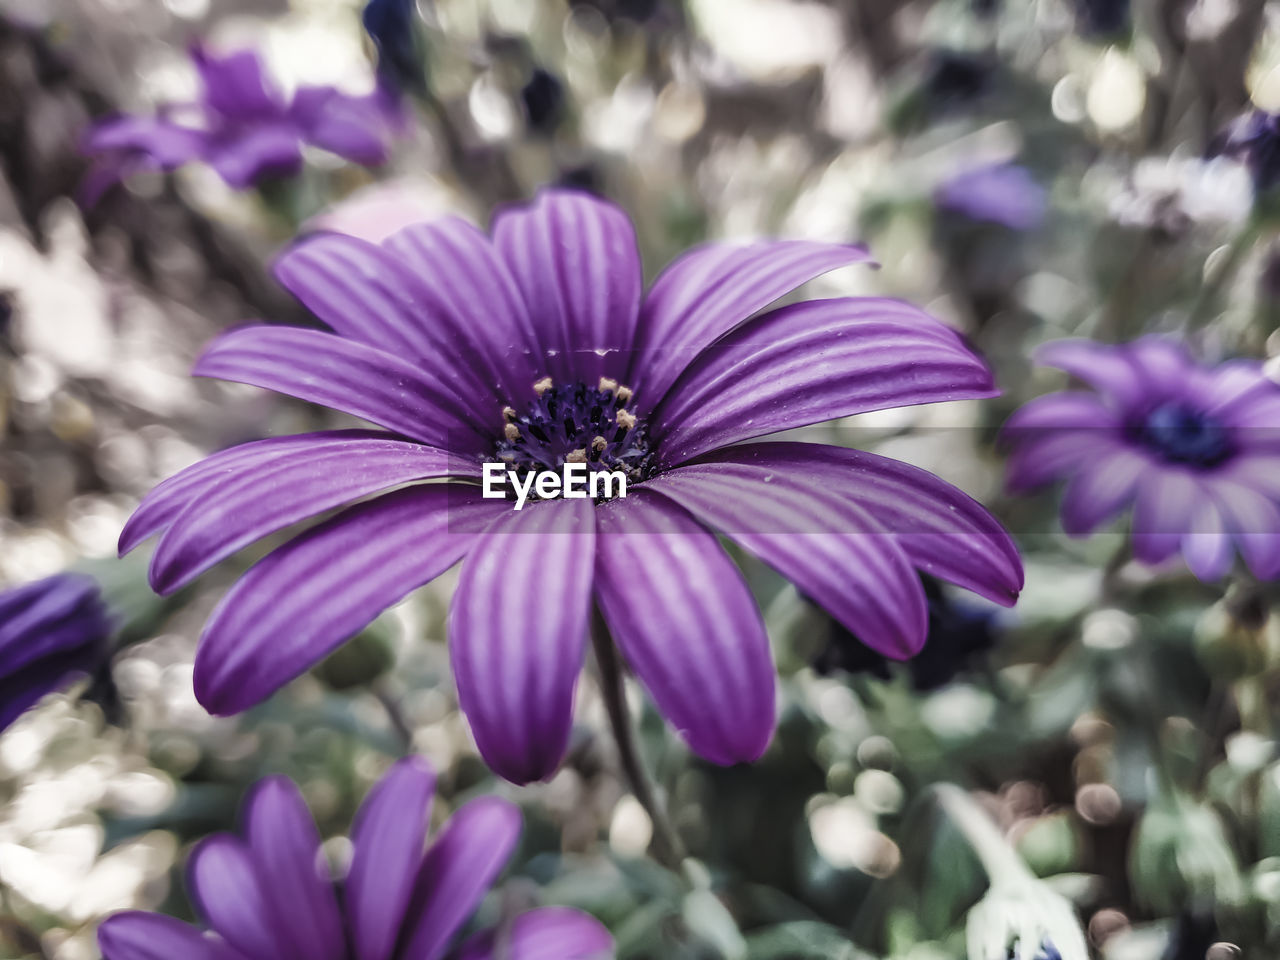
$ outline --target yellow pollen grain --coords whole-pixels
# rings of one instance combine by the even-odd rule
[[[513,423],[508,423],[505,425],[504,432],[505,436],[508,441],[513,442],[519,439],[521,435],[518,426]]]
[[[615,420],[619,426],[629,430],[636,425],[637,420],[634,415],[624,409],[618,411],[615,417]]]
[[[598,386],[601,391],[616,391],[620,385],[617,380],[607,377],[602,376],[599,380]]]
[[[579,448],[572,451],[566,455],[565,460],[568,463],[585,463],[587,459],[586,448]]]
[[[615,395],[620,403],[625,404],[630,401],[633,395],[633,392],[631,388],[626,386],[620,386],[615,390]]]
[[[510,423],[515,421],[518,412],[511,406],[504,406],[502,412],[503,417],[506,422]]]
[[[594,452],[602,452],[607,447],[608,443],[606,439],[602,436],[597,436],[593,439],[591,447]]]
[[[551,376],[547,376],[534,383],[533,388],[535,392],[540,396],[544,394],[553,387],[553,380]]]

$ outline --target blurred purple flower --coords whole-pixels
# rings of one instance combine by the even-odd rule
[[[417,25],[420,20],[416,0],[368,0],[362,12],[362,25],[378,51],[378,71],[381,82],[393,90],[423,92],[427,89],[423,52]]]
[[[368,795],[353,822],[351,863],[345,879],[335,885],[323,864],[320,838],[297,786],[283,775],[262,779],[250,793],[243,810],[243,838],[229,833],[212,835],[195,846],[188,864],[188,890],[211,935],[165,915],[136,911],[120,912],[100,924],[97,937],[105,960],[439,960],[548,960],[602,960],[613,955],[612,938],[597,921],[585,914],[566,908],[541,908],[516,917],[502,933],[504,951],[495,951],[492,931],[449,949],[459,930],[470,917],[512,853],[521,828],[518,808],[496,797],[481,797],[460,807],[423,854],[435,775],[423,760],[413,757],[398,761]]]
[[[301,87],[288,99],[271,84],[255,51],[243,50],[219,57],[196,45],[191,52],[204,89],[199,103],[167,105],[155,117],[123,116],[99,122],[88,132],[82,149],[97,160],[81,190],[86,202],[92,203],[121,178],[138,169],[172,170],[194,160],[209,163],[232,188],[244,189],[264,178],[294,175],[301,167],[303,144],[322,148],[361,165],[379,165],[387,159],[389,142],[401,122],[398,106],[381,90],[367,96],[352,96],[326,86]]]
[[[1045,190],[1033,180],[1026,168],[1010,164],[995,164],[968,169],[943,182],[935,193],[935,202],[939,208],[964,216],[975,221],[997,223],[1015,230],[1030,230],[1042,223],[1047,207]]]
[[[391,431],[343,430],[269,439],[218,453],[161,484],[147,497],[121,533],[122,552],[163,530],[149,573],[154,589],[167,594],[261,537],[361,498],[381,494],[317,525],[261,560],[230,591],[207,624],[196,665],[196,696],[214,713],[236,713],[266,698],[413,590],[463,561],[450,615],[449,639],[460,700],[483,756],[497,773],[517,783],[549,777],[564,756],[593,601],[663,713],[701,756],[723,765],[759,758],[773,734],[775,678],[762,618],[740,572],[710,530],[716,528],[765,560],[877,650],[902,659],[919,650],[926,637],[927,609],[916,567],[1009,606],[1022,585],[1021,563],[1010,538],[980,504],[926,472],[862,451],[798,442],[730,444],[867,410],[995,395],[989,371],[957,334],[909,303],[879,297],[807,301],[755,315],[785,293],[828,270],[869,259],[862,247],[798,241],[699,247],[675,261],[642,296],[642,271],[632,224],[619,208],[583,193],[552,190],[532,204],[500,212],[491,237],[460,219],[415,224],[377,246],[335,233],[303,241],[276,262],[276,277],[335,332],[258,325],[224,334],[200,358],[195,373],[261,386],[347,412]],[[574,461],[629,476],[626,499],[541,499],[516,512],[509,501],[479,498],[481,464],[498,461],[524,474]],[[402,485],[445,476],[465,483]]]
[[[43,696],[67,684],[74,675],[94,672],[109,654],[107,643],[112,630],[111,621],[97,584],[91,577],[77,574],[62,574],[0,592],[0,732]]]
[[[1121,346],[1079,340],[1059,341],[1042,347],[1037,360],[1066,371],[1097,391],[1067,390],[1036,399],[1022,407],[1006,424],[1003,435],[1015,446],[1008,468],[1008,488],[1019,493],[1062,479],[1067,480],[1061,513],[1063,526],[1072,536],[1086,535],[1133,504],[1132,539],[1136,559],[1153,564],[1165,561],[1180,550],[1193,573],[1202,580],[1214,580],[1229,571],[1237,545],[1253,573],[1266,580],[1280,575],[1280,441],[1274,426],[1280,422],[1280,387],[1265,377],[1258,361],[1233,360],[1210,369],[1196,364],[1182,345],[1156,335]]]
[[[1236,120],[1218,140],[1211,151],[1240,160],[1249,170],[1257,192],[1262,193],[1280,184],[1280,115],[1258,110],[1253,110]]]

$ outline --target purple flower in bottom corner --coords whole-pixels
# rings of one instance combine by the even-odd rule
[[[1128,344],[1110,345],[1081,340],[1052,342],[1039,351],[1038,362],[1060,368],[1094,389],[1057,392],[1027,403],[1005,424],[1003,437],[1014,446],[1007,477],[1009,489],[1020,493],[1059,480],[1067,480],[1061,511],[1062,524],[1070,535],[1085,535],[1132,505],[1132,541],[1135,558],[1147,563],[1161,563],[1180,551],[1194,575],[1203,580],[1214,580],[1230,570],[1237,546],[1253,573],[1266,580],[1280,575],[1280,391],[1255,360],[1231,360],[1210,369],[1195,362],[1182,344],[1150,335]]]
[[[0,592],[0,732],[43,696],[65,685],[73,676],[94,672],[106,659],[112,622],[95,580],[80,574],[62,574]]]
[[[83,151],[97,160],[81,190],[87,203],[93,203],[113,184],[135,170],[172,170],[193,161],[207,162],[232,188],[243,189],[267,177],[292,175],[302,167],[302,145],[312,145],[369,167],[386,161],[389,142],[401,123],[399,107],[383,89],[364,96],[351,96],[329,86],[303,86],[288,98],[272,85],[256,52],[244,49],[221,57],[197,45],[191,53],[203,86],[199,103],[167,105],[155,117],[123,116],[98,122],[85,137]]]
[[[510,857],[520,832],[520,813],[514,805],[492,796],[472,800],[458,809],[424,853],[429,808],[436,778],[425,761],[413,756],[397,762],[371,791],[356,815],[351,835],[352,857],[344,880],[334,883],[324,865],[319,834],[296,785],[283,775],[260,780],[247,798],[242,815],[243,837],[218,833],[198,843],[186,868],[189,893],[209,933],[164,915],[138,911],[115,914],[100,925],[97,936],[105,960],[466,960],[605,960],[612,955],[612,938],[601,924],[586,914],[566,908],[540,908],[515,917],[499,928],[456,945],[457,936]]]
[[[1042,223],[1047,208],[1046,193],[1025,168],[1011,164],[992,164],[968,169],[944,181],[935,191],[934,202],[940,209],[959,214],[973,221],[999,224],[1014,230],[1030,230]]]
[[[763,309],[810,278],[868,258],[857,246],[796,241],[701,247],[676,260],[645,294],[635,232],[623,210],[582,192],[546,191],[532,204],[501,211],[489,236],[460,219],[411,225],[376,245],[333,233],[302,241],[276,263],[276,275],[335,332],[266,326],[244,327],[219,337],[198,363],[197,374],[253,384],[329,406],[383,426],[272,438],[218,453],[159,485],[121,532],[122,551],[161,533],[150,569],[152,588],[169,593],[253,541],[340,506],[354,504],[268,554],[233,586],[206,626],[195,665],[195,694],[214,713],[233,714],[262,701],[405,596],[462,561],[447,634],[459,699],[483,757],[498,774],[519,783],[551,777],[566,752],[593,605],[662,713],[700,756],[723,765],[756,760],[773,737],[776,677],[761,613],[742,573],[715,535],[717,530],[769,564],[873,647],[901,660],[921,649],[928,609],[916,568],[1010,606],[1022,584],[1021,562],[1007,532],[973,499],[922,470],[865,452],[815,443],[744,441],[869,410],[994,395],[991,372],[956,333],[910,303],[882,298],[836,298]],[[561,496],[560,476],[574,469],[611,485]],[[481,495],[484,475],[494,469],[506,479],[492,499]],[[540,486],[528,502],[512,495],[536,480]]]

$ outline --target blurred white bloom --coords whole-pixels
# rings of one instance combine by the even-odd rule
[[[1252,182],[1247,169],[1235,161],[1225,158],[1203,159],[1196,157],[1146,157],[1136,163],[1128,182],[1113,197],[1110,207],[1111,216],[1122,225],[1146,228],[1157,227],[1177,233],[1189,225],[1232,225],[1242,223],[1250,213],[1253,200]]]
[[[1039,880],[1025,879],[1019,882],[994,883],[984,898],[969,911],[966,926],[968,960],[1007,960],[1011,947],[1016,960],[1037,960],[1043,944],[1050,944],[1063,960],[1088,960],[1088,950],[1072,904]]]

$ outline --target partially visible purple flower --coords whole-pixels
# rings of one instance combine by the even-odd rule
[[[384,427],[273,438],[219,453],[164,482],[146,498],[121,535],[123,552],[162,532],[149,572],[154,589],[170,593],[244,546],[305,519],[363,499],[267,555],[233,587],[207,625],[196,660],[195,693],[210,711],[233,714],[261,701],[413,590],[462,561],[449,619],[449,643],[460,702],[484,758],[497,773],[518,783],[550,777],[566,751],[593,604],[664,715],[700,755],[721,765],[754,760],[766,749],[774,728],[776,679],[762,617],[743,576],[712,531],[717,529],[769,563],[873,647],[901,659],[924,643],[928,611],[916,568],[1009,606],[1023,583],[1020,561],[1008,534],[975,501],[930,474],[873,454],[814,443],[740,443],[782,431],[874,409],[994,395],[991,372],[957,333],[908,303],[884,298],[840,298],[764,308],[813,276],[869,258],[862,247],[799,241],[701,247],[676,260],[645,294],[635,232],[624,211],[584,193],[555,190],[498,215],[491,236],[458,219],[412,225],[377,246],[332,233],[306,240],[277,261],[277,278],[336,332],[257,325],[226,333],[201,357],[196,374],[263,386],[341,410]],[[570,499],[548,494],[523,506],[478,496],[483,464],[500,464],[524,478],[574,462],[629,477],[627,498]]]
[[[1245,164],[1251,173],[1256,192],[1263,193],[1280,184],[1280,114],[1255,109],[1235,120],[1215,146],[1215,152],[1238,159]]]
[[[939,208],[961,215],[975,221],[1001,224],[1013,230],[1031,230],[1042,222],[1047,208],[1046,193],[1025,168],[1017,165],[1002,163],[970,168],[944,181],[935,192],[935,202]]]
[[[392,90],[422,92],[426,86],[424,55],[418,29],[419,15],[416,0],[368,0],[362,12],[362,25],[377,49],[379,78],[382,83]]]
[[[509,859],[521,831],[518,807],[496,797],[480,797],[459,808],[424,852],[435,775],[423,759],[413,756],[397,762],[368,795],[353,821],[351,866],[342,881],[332,881],[323,863],[320,837],[296,784],[284,776],[267,777],[254,787],[243,807],[243,837],[228,833],[211,835],[196,846],[188,862],[187,887],[208,933],[164,915],[140,911],[120,912],[101,923],[97,936],[105,960],[477,960],[605,960],[613,955],[612,938],[604,927],[588,915],[566,908],[540,908],[516,917],[499,932],[482,933],[460,945],[456,937]]]
[[[97,123],[86,136],[83,150],[97,160],[82,189],[87,203],[95,202],[110,186],[136,169],[171,170],[197,160],[210,164],[231,187],[241,190],[265,178],[293,175],[301,168],[303,144],[327,150],[359,164],[373,166],[386,161],[390,141],[402,119],[396,106],[382,90],[366,96],[352,96],[327,86],[306,86],[287,98],[270,82],[256,53],[245,49],[220,57],[197,45],[191,52],[203,86],[199,103],[166,105],[154,117],[122,116]]]
[[[62,574],[0,592],[0,732],[43,696],[67,684],[75,675],[94,672],[106,659],[112,623],[96,582],[91,577],[77,574]]]
[[[1062,525],[1073,537],[1089,533],[1133,505],[1132,539],[1135,558],[1154,565],[1181,552],[1192,572],[1202,580],[1214,580],[1230,570],[1237,546],[1253,573],[1266,580],[1280,575],[1280,387],[1265,377],[1260,362],[1236,359],[1209,369],[1194,362],[1184,346],[1163,337],[1147,336],[1126,345],[1108,345],[1082,340],[1058,341],[1040,349],[1039,362],[1062,369],[1094,389],[1056,392],[1027,403],[1005,424],[1004,437],[1015,446],[1008,466],[1008,487],[1015,492],[1028,491],[1058,480],[1067,480],[1061,512]]]

